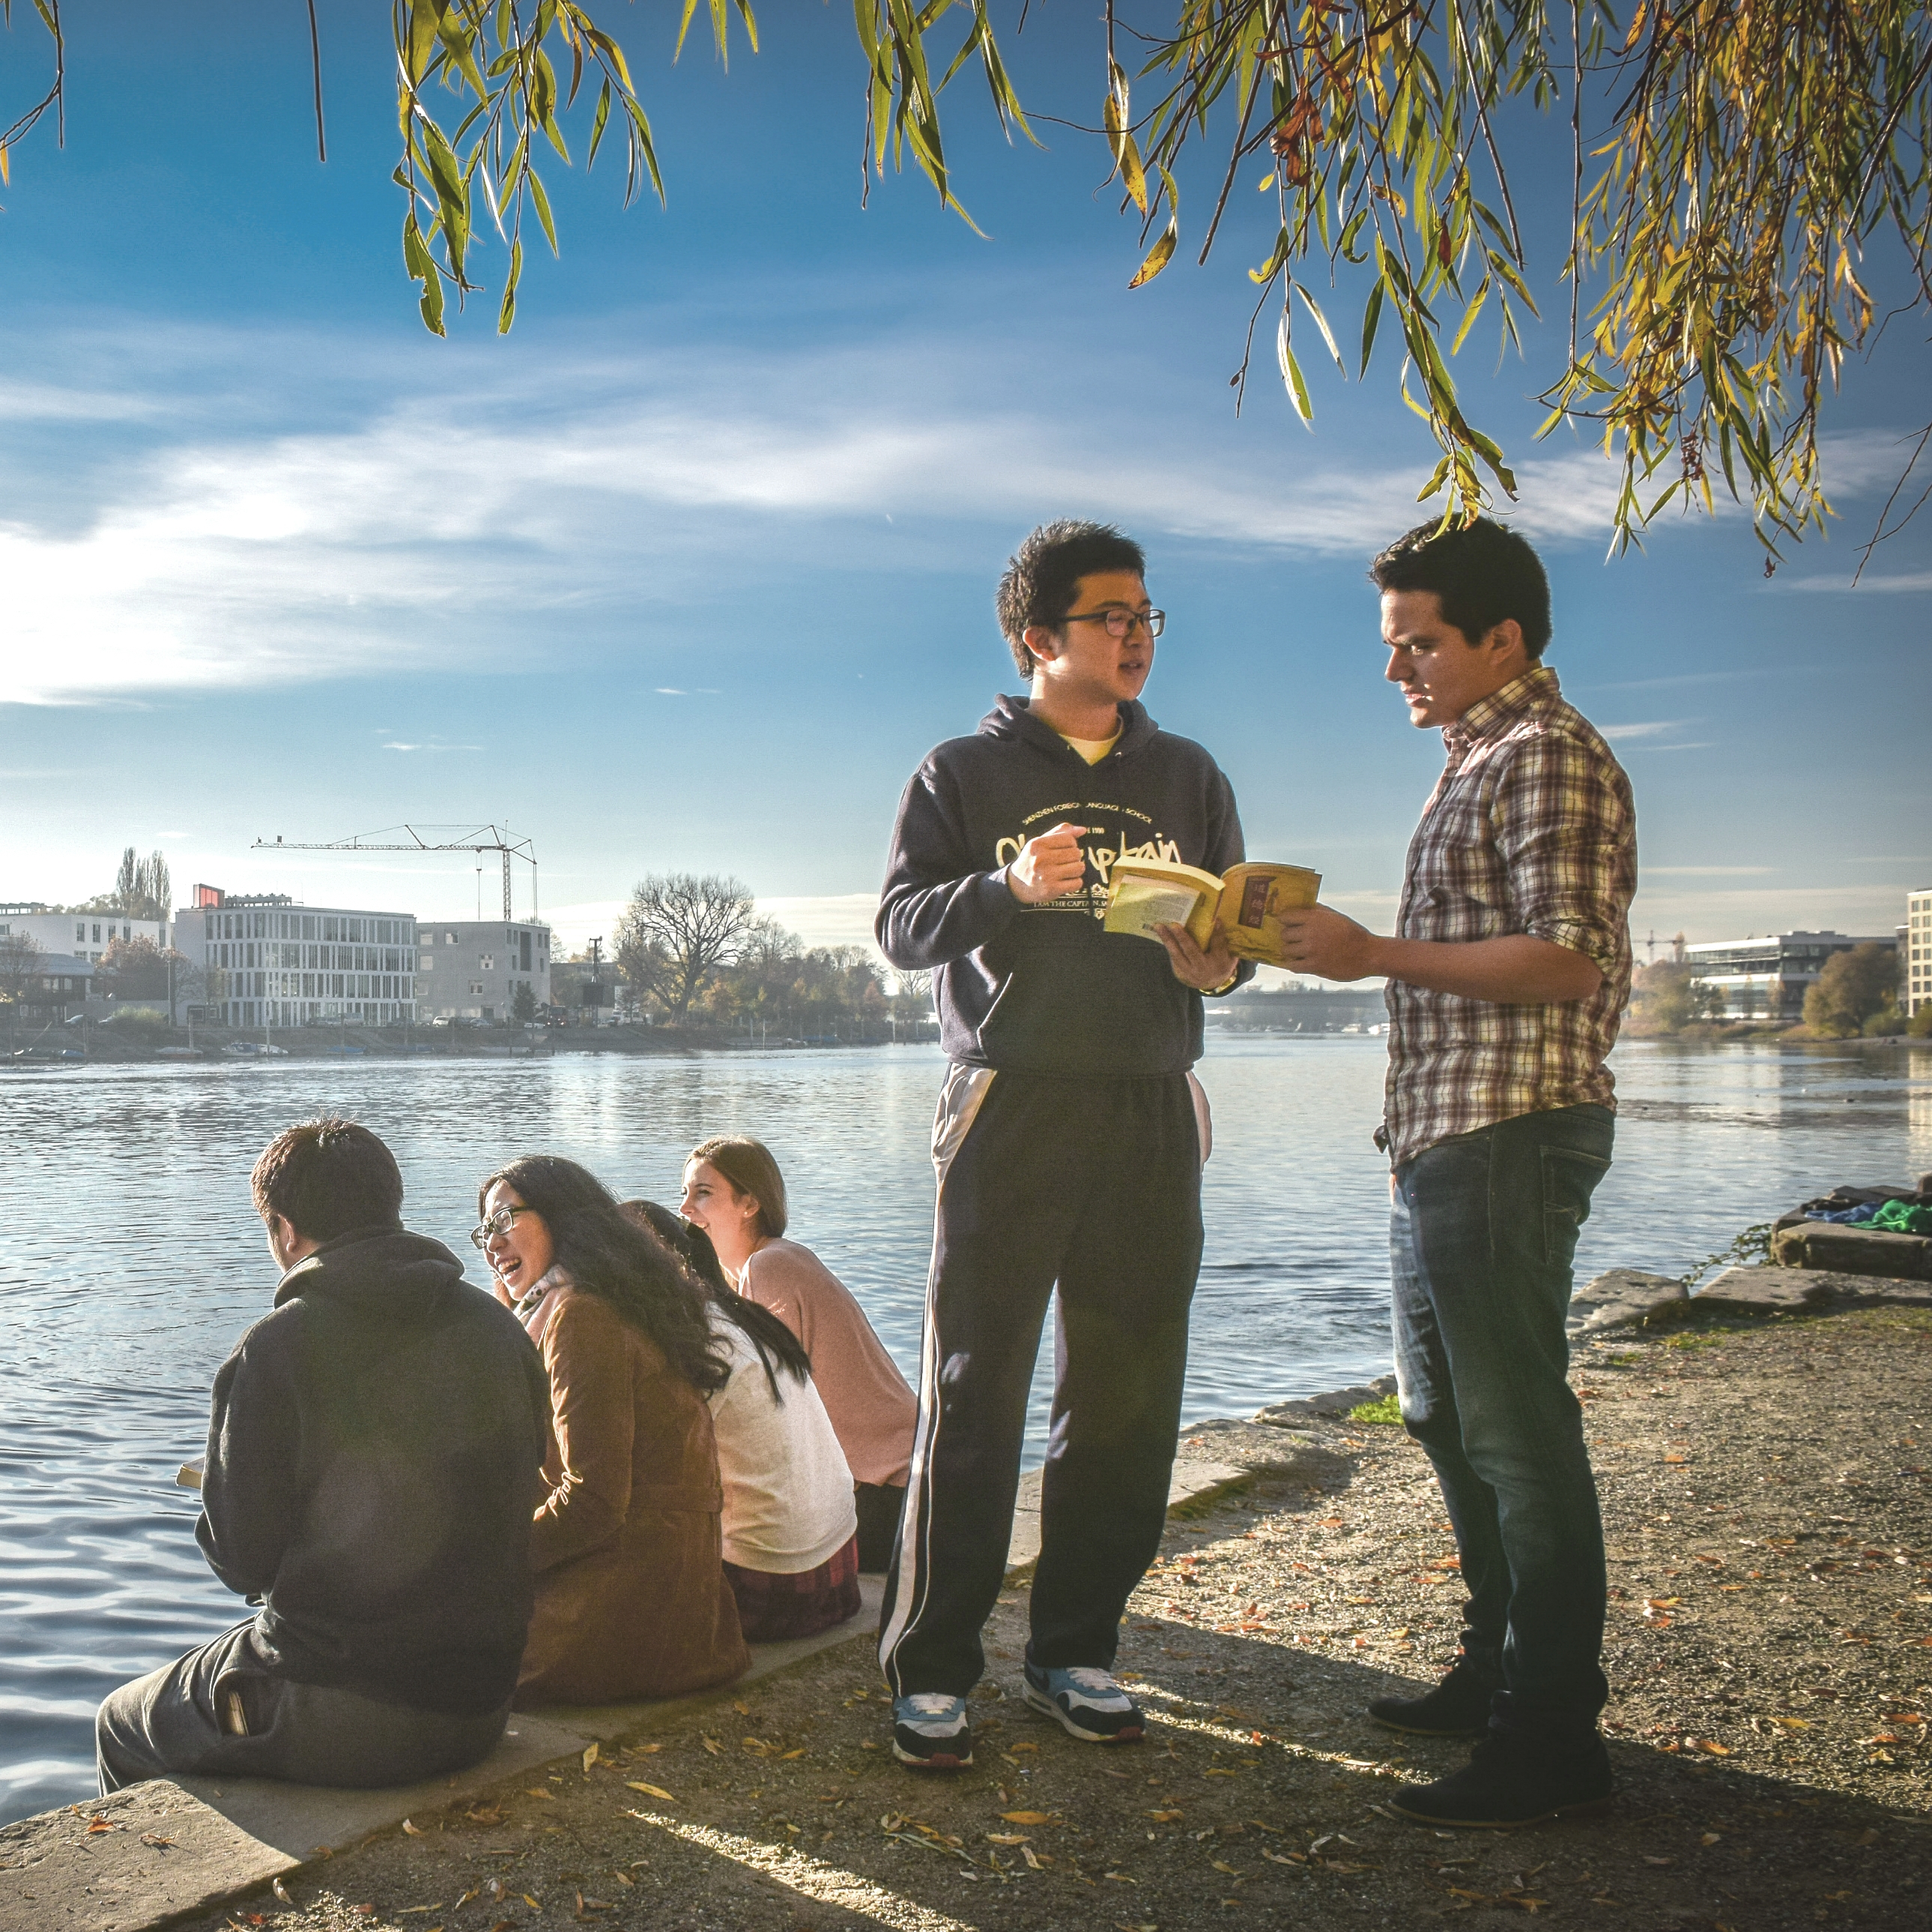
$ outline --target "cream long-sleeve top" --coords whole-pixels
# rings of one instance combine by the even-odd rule
[[[800,1381],[781,1366],[776,1372],[777,1401],[758,1352],[743,1331],[721,1314],[713,1313],[712,1329],[728,1352],[731,1373],[728,1384],[708,1396],[715,1430],[718,1463],[723,1490],[723,1560],[743,1568],[780,1575],[802,1573],[827,1562],[856,1532],[857,1524],[851,1474],[818,1391],[810,1378]]]
[[[742,1270],[738,1292],[776,1314],[796,1334],[811,1358],[814,1378],[855,1480],[868,1485],[902,1486],[908,1478],[918,1402],[854,1297],[811,1250],[788,1239],[771,1240],[751,1255]]]

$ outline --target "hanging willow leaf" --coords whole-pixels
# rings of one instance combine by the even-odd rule
[[[1278,363],[1284,383],[1297,414],[1305,426],[1312,428],[1312,412],[1306,382],[1291,346],[1289,312],[1285,300],[1276,333],[1276,351]]]
[[[1158,237],[1127,286],[1130,290],[1138,288],[1149,282],[1166,267],[1173,255],[1178,240],[1178,218],[1171,218],[1162,234]]]

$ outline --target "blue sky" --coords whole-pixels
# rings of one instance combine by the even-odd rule
[[[860,67],[845,9],[767,8],[762,52],[721,70],[701,41],[669,68],[674,6],[610,6],[656,126],[670,198],[620,212],[621,165],[552,174],[564,256],[528,252],[518,328],[500,340],[488,297],[438,343],[422,332],[399,263],[387,10],[367,0],[324,10],[330,160],[315,162],[304,10],[102,1],[74,20],[66,148],[44,128],[16,151],[0,228],[10,348],[0,382],[1,806],[9,832],[0,898],[78,898],[106,886],[124,844],[166,850],[176,878],[454,917],[474,906],[472,862],[263,856],[254,838],[329,838],[406,820],[504,820],[537,842],[544,908],[569,940],[606,930],[632,881],[652,869],[730,870],[812,939],[862,933],[901,784],[933,741],[968,729],[1013,676],[990,613],[993,580],[1024,530],[1054,514],[1117,518],[1148,544],[1153,595],[1171,614],[1148,702],[1159,720],[1208,743],[1237,784],[1252,852],[1320,867],[1336,903],[1386,930],[1407,836],[1440,759],[1383,683],[1366,556],[1409,524],[1433,448],[1396,398],[1389,358],[1354,386],[1303,346],[1318,413],[1312,435],[1296,422],[1262,356],[1238,419],[1231,392],[1266,208],[1244,179],[1213,260],[1126,292],[1139,251],[1090,141],[1056,128],[1046,154],[1000,139],[977,82],[962,77],[949,103],[957,185],[988,238],[940,212],[922,177],[886,178],[859,207]],[[1840,523],[1766,582],[1743,514],[1660,527],[1644,554],[1606,563],[1608,469],[1574,438],[1531,442],[1554,332],[1502,364],[1483,323],[1457,368],[1474,413],[1500,433],[1524,484],[1517,518],[1551,567],[1564,688],[1612,736],[1637,788],[1644,872],[1634,929],[1708,939],[1798,924],[1884,932],[1932,874],[1925,638],[1932,595],[1932,511],[1844,587],[1910,434],[1932,416],[1920,321],[1848,372],[1826,453]],[[1014,54],[1022,93],[1053,112],[1090,118],[1101,92],[1097,8],[1039,4]],[[1560,126],[1519,182],[1552,319],[1562,310],[1547,195],[1567,190]],[[8,117],[39,88],[45,40],[29,9],[0,40],[0,106]],[[1207,180],[1182,184],[1197,236]],[[1330,305],[1346,338],[1360,296]]]

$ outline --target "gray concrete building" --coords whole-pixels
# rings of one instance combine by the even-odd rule
[[[534,1009],[547,1006],[551,1000],[551,931],[542,923],[496,921],[421,921],[418,926],[416,987],[418,1016],[422,1021],[465,1019],[491,1024],[512,1017],[518,986],[529,986]]]
[[[1729,1020],[1754,1019],[1795,1024],[1802,1021],[1804,994],[1816,982],[1826,961],[1834,954],[1866,944],[1894,945],[1894,935],[1852,936],[1828,930],[1767,934],[1740,940],[1694,944],[1684,950],[1694,983],[1715,992],[1724,1001],[1721,1018]]]

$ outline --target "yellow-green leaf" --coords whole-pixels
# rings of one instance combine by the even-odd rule
[[[1178,240],[1178,222],[1172,217],[1162,235],[1156,240],[1128,285],[1130,290],[1144,285],[1162,271],[1173,255]]]

